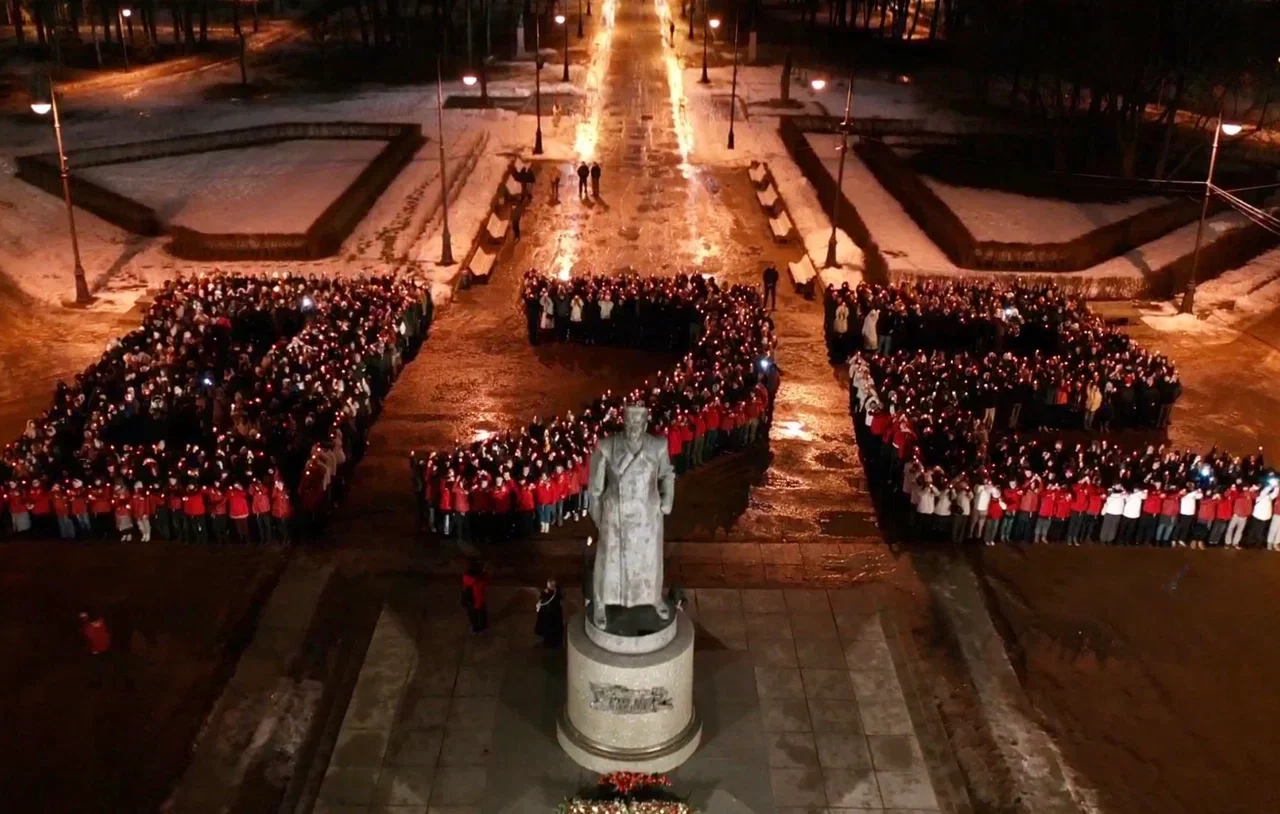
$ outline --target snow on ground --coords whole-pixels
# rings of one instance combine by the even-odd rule
[[[210,233],[304,233],[318,216],[345,190],[387,143],[380,140],[298,140],[279,143],[87,168],[78,174],[153,208],[162,221]]]
[[[1197,286],[1195,314],[1179,314],[1179,300],[1159,303],[1155,312],[1142,315],[1143,322],[1159,331],[1197,334],[1209,341],[1230,341],[1236,332],[1255,320],[1280,308],[1280,249],[1273,249],[1260,255],[1250,262]]]
[[[917,272],[949,272],[957,270],[947,256],[923,231],[890,193],[883,188],[851,148],[846,157],[842,187],[845,196],[865,223],[890,269]],[[822,161],[833,179],[838,176],[840,138],[836,135],[808,134],[805,139]]]
[[[831,231],[829,213],[821,201],[816,190],[803,175],[790,156],[778,133],[778,115],[753,114],[750,120],[735,122],[735,150],[727,148],[728,119],[714,100],[727,91],[732,69],[718,68],[709,70],[710,85],[699,84],[700,69],[686,68],[678,81],[682,81],[687,97],[685,112],[692,131],[691,160],[700,164],[747,166],[752,160],[768,163],[779,193],[814,266],[821,270],[824,282],[857,284],[865,267],[863,252],[843,229],[837,231],[837,259],[839,267],[823,270]],[[793,85],[793,96],[802,102],[811,91]],[[739,86],[741,90],[743,74],[740,67]]]
[[[450,228],[456,264],[442,269],[427,259],[438,260],[442,219],[438,126],[434,91],[419,87],[355,91],[348,95],[302,94],[247,104],[205,101],[193,106],[162,103],[154,95],[136,99],[77,97],[63,125],[73,169],[75,148],[288,121],[379,121],[419,123],[429,140],[383,194],[334,257],[284,267],[330,274],[421,272],[429,274],[440,296],[446,295],[473,240],[488,215],[488,208],[512,154],[531,155],[536,118],[501,109],[444,111],[444,141],[450,181]],[[49,303],[59,303],[73,294],[67,220],[62,201],[13,177],[12,155],[53,150],[51,129],[47,123],[0,119],[0,272],[8,275],[29,295]],[[231,268],[253,274],[281,269],[277,262],[201,263],[176,259],[163,250],[166,239],[136,237],[78,209],[75,216],[83,263],[101,309],[128,310],[146,289],[178,274]],[[573,160],[578,116],[542,117],[546,158]],[[249,216],[219,221],[229,230],[261,228],[256,206],[226,207]],[[231,152],[167,159],[178,167],[219,164]],[[489,85],[494,96],[520,94],[520,80]],[[145,172],[151,195],[165,195],[163,173]],[[577,92],[572,85],[547,81],[542,90],[548,94]],[[174,187],[205,182],[196,169],[182,170],[188,175]],[[247,197],[254,181],[237,168],[242,188],[236,194]],[[299,182],[301,168],[279,168],[291,185]],[[460,81],[444,84],[445,95],[465,92]],[[327,189],[337,181],[325,176],[307,181]],[[330,176],[332,167],[324,167],[319,175]]]
[[[1021,195],[992,189],[953,186],[920,174],[921,179],[957,215],[977,240],[1038,244],[1067,242],[1091,231],[1168,202],[1168,198],[1157,196],[1139,197],[1118,203],[1082,203]]]

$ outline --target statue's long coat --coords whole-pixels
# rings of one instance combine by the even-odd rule
[[[663,510],[669,512],[673,501],[675,474],[671,464],[665,439],[644,433],[638,452],[633,453],[624,432],[600,439],[591,458],[590,485],[593,506],[592,511],[600,536],[595,558],[593,578],[594,602],[629,607],[656,605],[662,601],[663,583]]]

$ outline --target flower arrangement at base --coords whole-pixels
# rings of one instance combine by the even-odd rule
[[[671,790],[670,780],[664,775],[630,772],[613,772],[601,776],[594,787],[581,790],[578,795],[561,803],[556,814],[699,814],[697,810]]]

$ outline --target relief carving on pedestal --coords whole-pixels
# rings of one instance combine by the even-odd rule
[[[644,714],[674,709],[671,693],[665,688],[634,689],[619,685],[601,684],[592,681],[589,686],[592,695],[591,708],[616,714]]]

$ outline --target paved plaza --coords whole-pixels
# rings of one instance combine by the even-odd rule
[[[918,697],[917,683],[892,613],[884,610],[872,589],[827,590],[692,590],[684,610],[696,622],[695,703],[704,726],[703,742],[691,760],[672,774],[674,787],[710,814],[742,812],[962,812],[954,795],[954,762],[930,715],[937,714]],[[497,588],[491,592],[491,629],[477,636],[468,629],[453,586],[437,584],[404,597],[408,588],[389,597],[378,620],[331,752],[314,810],[319,814],[393,813],[488,814],[547,811],[596,776],[577,767],[559,748],[554,721],[565,698],[565,652],[540,648],[532,633],[534,590]],[[581,607],[572,592],[565,606],[569,616]]]

